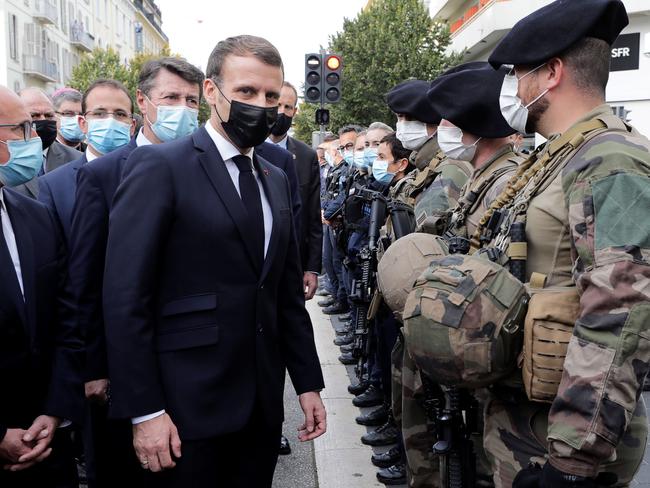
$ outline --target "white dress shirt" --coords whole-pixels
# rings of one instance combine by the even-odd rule
[[[229,174],[237,193],[241,196],[239,184],[239,170],[233,160],[234,156],[241,155],[241,151],[214,129],[210,122],[207,122],[205,127],[225,163],[226,168]],[[258,174],[252,162],[254,150],[251,148],[245,155],[251,160],[252,170],[258,184],[261,199],[264,221],[264,231],[265,235],[264,246],[264,255],[266,258],[271,235],[273,223],[272,211],[268,199],[265,194],[264,189]],[[132,418],[132,424],[138,424],[165,414],[165,409],[154,413],[138,417]],[[144,145],[140,143],[141,139],[148,142],[141,131],[136,140],[137,146]]]
[[[2,230],[3,230],[4,238],[9,251],[10,256],[12,260],[19,285],[24,299],[24,292],[22,272],[15,235],[13,229],[4,201],[4,188],[0,188],[0,198]]]

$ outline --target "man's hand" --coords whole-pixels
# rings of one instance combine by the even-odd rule
[[[168,414],[165,413],[159,416],[135,425],[133,425],[133,442],[136,453],[143,469],[148,469],[154,472],[158,472],[164,469],[169,469],[177,466],[172,458],[172,454],[177,458],[181,458],[181,441],[176,428]]]
[[[299,400],[300,404],[305,416],[305,423],[298,428],[299,433],[298,437],[301,442],[310,441],[320,436],[326,432],[326,413],[325,408],[318,392],[308,392],[300,395]]]
[[[23,437],[27,431],[20,429],[7,429],[6,433],[0,444],[0,458],[1,458],[12,463],[17,463],[20,458],[31,450],[31,446],[23,441]]]
[[[107,403],[108,399],[108,394],[107,396],[109,382],[108,379],[99,379],[95,380],[89,381],[85,383],[85,395],[86,399],[98,404],[103,405]]]
[[[303,276],[303,287],[305,300],[311,300],[314,296],[315,293],[318,286],[318,278],[314,273],[310,272],[305,272]]]
[[[23,452],[16,462],[5,466],[5,469],[12,471],[19,471],[27,469],[47,458],[52,452],[50,445],[61,420],[55,417],[44,415],[37,417],[27,431],[23,431],[21,439],[22,443],[28,448],[28,452]]]

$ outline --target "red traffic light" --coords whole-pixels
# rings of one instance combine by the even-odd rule
[[[339,57],[337,56],[332,55],[327,58],[326,63],[327,68],[331,70],[337,70],[339,69],[341,65],[341,61]]]

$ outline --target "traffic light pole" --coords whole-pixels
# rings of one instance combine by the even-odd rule
[[[319,126],[320,130],[319,139],[322,142],[324,139],[325,135],[325,130],[326,126],[325,125],[321,123]],[[325,59],[326,51],[325,49],[321,47],[320,49],[321,59]],[[320,109],[322,110],[324,109],[324,105],[322,95],[321,93]]]

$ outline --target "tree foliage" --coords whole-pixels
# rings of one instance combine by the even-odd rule
[[[431,18],[428,10],[420,0],[375,0],[352,20],[345,19],[342,31],[331,36],[329,50],[342,56],[343,64],[342,102],[330,106],[331,120],[330,128],[336,130],[343,125],[350,123],[366,125],[378,120],[394,127],[395,119],[385,102],[385,94],[398,83],[411,78],[432,80],[446,69],[459,61],[460,55],[446,55],[446,50],[450,42],[450,34],[447,25]],[[306,135],[311,140],[311,131],[318,129],[310,110],[303,106],[304,112],[298,115],[295,126],[296,133],[302,140]]]

